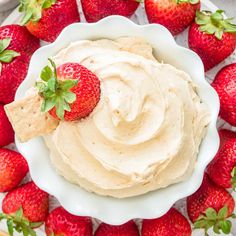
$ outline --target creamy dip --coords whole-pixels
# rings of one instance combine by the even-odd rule
[[[61,122],[54,132],[43,137],[50,151],[51,160],[57,171],[69,181],[97,194],[123,198],[142,194],[185,180],[192,174],[201,142],[205,134],[205,129],[209,122],[209,115],[206,107],[198,96],[196,87],[188,74],[168,64],[159,63],[153,56],[151,45],[139,38],[123,38],[115,40],[77,41],[60,51],[53,59],[58,66],[67,62],[75,62],[80,63],[96,74],[101,81],[101,100],[90,116],[77,122]]]

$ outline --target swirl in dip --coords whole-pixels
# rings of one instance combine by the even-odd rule
[[[200,144],[205,134],[205,129],[209,122],[209,115],[206,107],[201,101],[197,93],[197,89],[188,74],[168,64],[159,63],[153,56],[151,45],[139,38],[122,38],[115,40],[78,41],[71,44],[66,48],[60,51],[53,59],[58,66],[67,62],[75,62],[80,63],[96,74],[101,81],[101,100],[90,116],[77,122],[61,122],[55,131],[51,134],[44,136],[45,141],[50,151],[50,156],[53,164],[60,174],[69,181],[97,194],[123,198],[138,195],[185,180],[192,174]]]

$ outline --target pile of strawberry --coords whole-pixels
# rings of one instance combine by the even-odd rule
[[[140,231],[135,222],[130,221],[120,226],[113,226],[101,223],[97,229],[93,229],[92,218],[76,216],[69,213],[60,206],[49,213],[49,195],[37,187],[32,181],[25,183],[25,177],[29,171],[27,163],[22,155],[4,147],[14,141],[14,132],[6,116],[3,106],[13,101],[16,90],[26,76],[31,56],[40,46],[40,39],[52,43],[67,25],[81,21],[76,0],[21,0],[20,10],[24,15],[21,25],[11,25],[0,27],[0,192],[6,193],[2,203],[2,212],[0,216],[0,220],[6,220],[9,232],[12,236],[14,231],[21,232],[25,235],[36,235],[34,229],[45,224],[45,231],[48,236],[56,235],[73,236],[92,236],[95,230],[94,236],[190,236],[193,228],[203,228],[207,234],[208,229],[212,228],[216,234],[223,232],[227,234],[231,229],[231,223],[230,219],[235,217],[234,213],[235,201],[229,192],[236,189],[236,132],[225,130],[219,130],[220,140],[220,148],[214,159],[207,167],[201,187],[191,196],[187,198],[187,211],[191,223],[177,210],[173,207],[162,217],[150,220],[143,220]],[[144,0],[144,5],[149,22],[161,24],[168,28],[173,35],[177,35],[189,27],[188,41],[189,47],[201,57],[206,71],[218,64],[230,55],[236,49],[236,25],[232,24],[232,19],[225,19],[223,11],[219,10],[214,13],[206,11],[200,12],[200,0]],[[212,84],[220,97],[220,117],[231,125],[236,127],[236,62],[221,69],[216,76]],[[109,15],[121,15],[129,17],[134,13],[140,4],[139,0],[81,0],[82,7],[87,22],[95,22]],[[82,71],[86,70],[78,65],[66,65],[75,67]],[[68,86],[68,95],[72,92]],[[82,81],[78,80],[78,87]],[[79,115],[84,117],[84,112]],[[51,113],[56,113],[52,109]]]

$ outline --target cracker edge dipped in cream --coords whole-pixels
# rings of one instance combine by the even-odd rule
[[[206,128],[210,120],[210,116],[207,111],[207,107],[201,101],[195,85],[188,74],[168,64],[159,63],[153,56],[151,45],[140,38],[125,37],[113,41],[106,39],[93,41],[85,40],[72,43],[52,57],[57,66],[70,62],[79,63],[90,70],[101,80],[101,97],[96,107],[88,117],[73,122],[65,121],[59,121],[49,115],[38,110],[38,114],[48,117],[44,120],[52,123],[51,130],[37,132],[27,137],[42,135],[50,151],[50,157],[53,165],[60,175],[64,176],[68,181],[79,185],[89,191],[118,198],[131,197],[149,192],[189,178],[193,171],[201,142],[205,135]],[[12,118],[13,107],[24,100],[8,104],[5,108],[9,118],[15,128],[18,121]],[[18,137],[23,135],[15,129]],[[21,138],[22,142],[28,139]],[[26,103],[30,100],[26,99]]]

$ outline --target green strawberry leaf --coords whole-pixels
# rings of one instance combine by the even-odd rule
[[[216,38],[220,40],[222,39],[224,33],[227,32],[232,33],[236,33],[236,25],[232,23],[233,18],[229,18],[225,19],[223,13],[225,12],[222,10],[217,10],[217,11],[213,13],[209,11],[197,11],[196,14],[195,22],[200,26],[199,29],[199,30],[208,34],[216,35],[215,36]]]
[[[66,90],[68,90],[74,87],[74,86],[78,84],[78,80],[64,80],[66,81],[62,81],[60,85],[61,89]]]
[[[229,207],[225,206],[224,207],[220,209],[218,213],[218,217],[221,219],[225,219],[227,217],[228,213],[228,208]]]
[[[48,85],[48,89],[53,92],[55,93],[56,92],[56,88],[57,82],[55,77],[53,77],[49,79],[47,85]]]
[[[42,93],[46,88],[47,87],[45,83],[41,82],[36,82],[36,84],[35,85],[39,92],[40,93]]]
[[[46,112],[50,111],[54,106],[55,108],[56,102],[57,101],[46,99],[48,100],[43,101],[45,102],[43,111]]]
[[[236,167],[234,167],[231,172],[231,178],[232,176],[231,180],[231,183],[234,191],[236,191]]]
[[[22,222],[21,221],[23,217],[23,210],[22,205],[17,212],[15,214],[15,218],[18,222]]]
[[[8,46],[9,47],[11,40],[11,38],[8,38],[0,40],[0,65],[1,63],[0,68],[0,72],[1,74],[2,66],[1,62],[4,63],[10,63],[13,59],[14,58],[20,55],[20,54],[13,50],[7,50]]]
[[[20,0],[19,11],[20,12],[24,13],[24,15],[21,23],[24,25],[28,23],[30,21],[34,22],[38,22],[41,19],[42,15],[42,11],[51,7],[56,3],[56,0],[40,0],[42,1],[34,0]]]
[[[76,95],[71,90],[72,88],[78,84],[78,80],[69,79],[67,80],[60,81],[57,77],[57,71],[55,63],[50,59],[49,60],[51,67],[48,66],[44,67],[41,73],[41,77],[42,81],[36,83],[35,85],[38,90],[39,94],[43,97],[43,102],[41,107],[41,111],[43,112],[47,112],[51,110],[51,109],[55,107],[56,109],[56,113],[59,118],[59,119],[63,120],[64,118],[65,111],[71,112],[71,109],[69,104],[72,104],[76,99]]]
[[[11,38],[8,38],[0,40],[0,53],[1,53],[6,49],[7,49],[10,44],[11,40]]]
[[[40,78],[44,81],[46,82],[52,77],[53,73],[52,69],[48,66],[44,67],[41,73]]]
[[[63,97],[64,97],[64,98],[66,102],[71,104],[72,103],[76,100],[76,95],[74,93],[70,92],[66,92]]]
[[[30,227],[32,228],[36,228],[40,227],[43,223],[44,222],[30,222]]]
[[[224,220],[226,221],[222,221],[220,225],[221,225],[222,232],[225,234],[229,234],[231,231],[232,223],[228,220]]]
[[[207,218],[210,220],[215,220],[217,217],[217,211],[216,213],[215,209],[211,208],[208,208],[205,213]]]
[[[20,55],[20,54],[12,50],[6,50],[1,53],[0,54],[0,60],[1,62],[10,63],[13,59],[14,58]]]
[[[226,234],[229,234],[231,230],[231,224],[230,220],[228,220],[229,217],[233,218],[234,217],[234,213],[230,216],[228,216],[228,208],[227,206],[223,206],[217,213],[215,209],[211,208],[207,208],[205,212],[205,214],[200,215],[194,224],[194,228],[198,229],[201,228],[205,230],[205,235],[207,235],[208,230],[211,228],[213,228],[213,230],[216,234],[220,234],[222,232]]]
[[[199,3],[199,0],[176,0],[176,2],[177,4],[184,3],[196,4]]]
[[[14,232],[14,224],[13,219],[8,219],[7,221],[7,225],[8,231],[10,236],[13,236]]]

